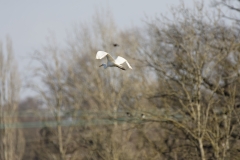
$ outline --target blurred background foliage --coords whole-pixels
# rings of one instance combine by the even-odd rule
[[[186,8],[182,3],[171,9],[172,20],[163,16],[150,19],[146,19],[144,28],[135,27],[121,30],[117,27],[112,16],[109,12],[104,12],[93,17],[91,25],[82,24],[75,26],[69,35],[64,46],[60,46],[52,36],[41,49],[35,51],[31,56],[39,65],[31,70],[33,77],[39,79],[39,83],[28,82],[28,87],[37,92],[38,96],[19,101],[21,85],[17,66],[15,62],[10,38],[6,39],[6,46],[0,45],[0,147],[0,160],[28,159],[37,160],[86,160],[90,159],[117,160],[144,160],[148,159],[175,160],[199,159],[203,160],[214,159],[220,160],[229,159],[239,159],[240,153],[240,121],[239,117],[240,99],[239,84],[240,58],[240,32],[239,23],[240,1],[212,0],[213,11],[208,11],[202,2],[196,2],[193,9]],[[119,55],[126,57],[134,70],[121,71],[117,68],[99,69],[100,62],[94,58],[98,50],[107,51],[115,57]],[[224,8],[235,13],[228,16],[223,12]]]

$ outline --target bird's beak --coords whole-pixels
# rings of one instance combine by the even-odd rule
[[[102,63],[99,67],[103,66],[103,65]]]

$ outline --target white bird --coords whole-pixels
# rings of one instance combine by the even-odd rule
[[[98,51],[96,55],[96,59],[101,59],[105,57],[106,55],[107,59],[107,64],[103,64],[98,67],[104,66],[104,70],[105,69],[108,67],[117,67],[123,70],[127,70],[121,65],[126,62],[126,63],[131,70],[132,68],[128,62],[127,60],[122,57],[118,56],[114,61],[113,57],[108,53],[103,51]]]

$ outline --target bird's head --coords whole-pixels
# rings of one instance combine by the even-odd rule
[[[105,68],[106,70],[107,66],[106,64],[102,64],[98,67],[104,66],[104,70]]]

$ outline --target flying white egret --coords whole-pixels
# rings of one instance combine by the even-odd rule
[[[107,64],[103,64],[98,67],[104,66],[104,70],[105,69],[108,67],[117,67],[123,70],[127,70],[121,65],[126,62],[126,63],[131,70],[132,68],[128,62],[127,60],[122,57],[118,56],[114,61],[113,57],[108,53],[103,51],[98,51],[96,55],[96,59],[101,59],[105,57],[106,55],[107,59]]]

